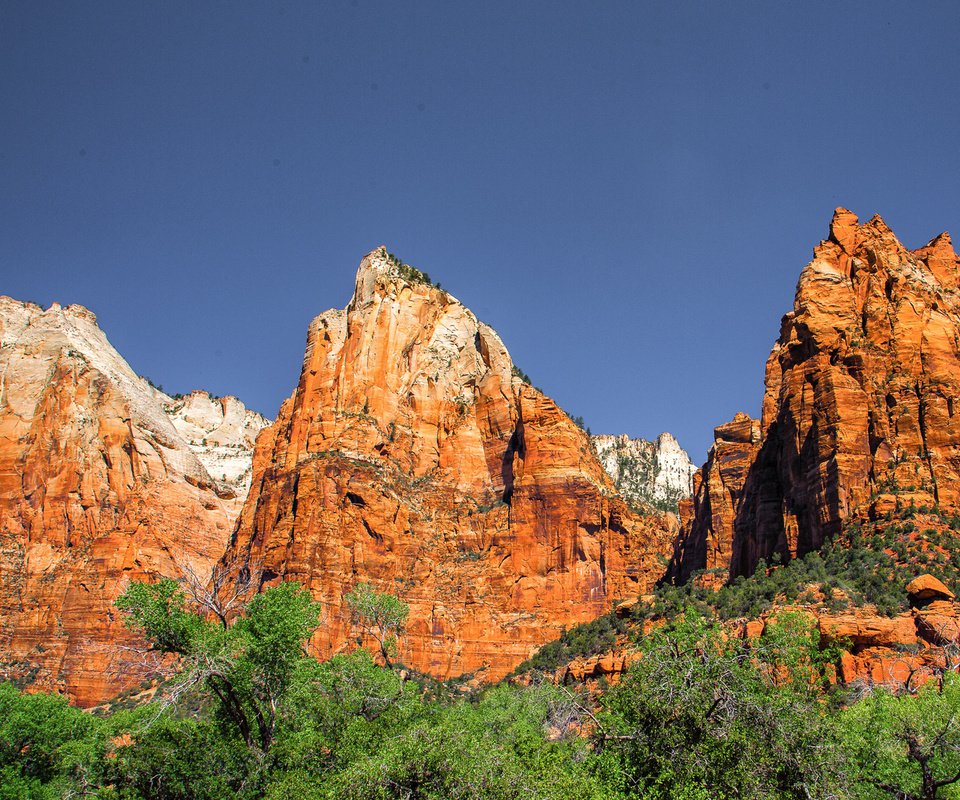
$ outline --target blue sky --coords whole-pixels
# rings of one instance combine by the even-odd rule
[[[715,427],[740,410],[759,413],[764,362],[792,298],[797,277],[838,204],[866,218],[879,212],[911,248],[948,228],[960,235],[959,4],[949,3],[420,2],[20,2],[5,0],[0,12],[0,293],[38,302],[82,303],[95,311],[112,342],[136,369],[172,391],[231,393],[271,416],[296,384],[307,324],[317,312],[346,305],[359,257],[380,243],[434,277],[501,333],[515,360],[544,390],[597,431],[649,437],[670,429],[700,462]]]

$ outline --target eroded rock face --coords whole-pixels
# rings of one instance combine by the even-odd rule
[[[240,400],[233,396],[215,397],[204,391],[194,391],[188,395],[165,400],[162,406],[180,435],[186,441],[212,479],[218,483],[218,493],[223,499],[233,495],[232,512],[236,518],[248,493],[251,481],[253,449],[258,433],[269,424],[268,420],[257,412],[247,409]]]
[[[412,608],[400,655],[406,664],[444,678],[472,672],[485,679],[499,678],[566,627],[608,611],[616,600],[646,592],[664,571],[659,556],[669,548],[670,524],[664,517],[639,518],[627,508],[593,453],[588,438],[554,402],[512,375],[512,360],[498,336],[452,296],[424,282],[380,248],[362,259],[354,295],[346,310],[325,312],[311,323],[299,385],[257,442],[252,488],[225,562],[241,573],[262,571],[263,581],[292,580],[307,585],[323,605],[323,620],[314,643],[321,658],[353,643],[354,635],[341,597],[360,581],[402,597]]]
[[[42,308],[0,296],[0,677],[43,689],[67,692],[80,705],[92,705],[136,684],[149,668],[146,655],[128,648],[134,642],[113,604],[130,580],[179,575],[184,565],[205,573],[223,551],[236,515],[236,499],[212,478],[163,410],[169,399],[135,374],[108,342],[91,312],[79,306]]]
[[[639,508],[647,506],[676,512],[679,501],[692,496],[692,479],[697,470],[687,454],[671,434],[664,432],[653,442],[642,439],[632,439],[627,436],[596,435],[591,437],[594,448],[602,465],[613,480],[618,491],[625,500]]]
[[[946,233],[916,251],[907,250],[878,216],[861,225],[850,211],[836,210],[828,239],[815,248],[814,258],[800,276],[793,310],[783,318],[780,337],[767,362],[762,416],[748,443],[741,435],[734,442],[720,434],[695,483],[695,501],[682,510],[686,522],[671,573],[679,579],[707,566],[731,575],[750,574],[760,558],[796,556],[817,549],[855,515],[886,513],[901,504],[955,506],[960,498],[960,380],[960,296],[957,285],[960,264]]]
[[[686,581],[693,571],[704,569],[711,571],[703,580],[710,585],[722,584],[726,580],[734,555],[734,531],[747,479],[758,452],[760,443],[760,427],[758,422],[741,412],[730,422],[714,429],[715,441],[706,464],[693,476],[693,499],[680,502],[682,532],[671,568],[671,576],[681,582]]]

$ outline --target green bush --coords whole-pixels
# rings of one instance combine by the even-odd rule
[[[558,639],[543,646],[528,660],[519,665],[514,671],[513,675],[520,675],[531,671],[552,672],[576,658],[588,657],[609,651],[614,645],[618,636],[627,633],[630,629],[629,620],[611,612],[592,621],[564,631]]]

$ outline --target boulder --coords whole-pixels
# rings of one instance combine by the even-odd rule
[[[912,580],[906,587],[907,594],[912,605],[918,606],[925,605],[935,600],[954,600],[954,595],[940,580],[929,574],[923,574]]]

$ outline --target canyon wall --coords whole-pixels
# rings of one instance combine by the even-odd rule
[[[108,342],[91,312],[79,306],[42,308],[0,296],[0,677],[38,688],[65,692],[80,705],[92,705],[136,685],[154,667],[144,645],[129,633],[113,603],[130,581],[181,575],[186,568],[204,576],[223,551],[242,502],[238,488],[213,478],[163,408],[176,404],[135,373]],[[235,415],[247,416],[240,406]]]

